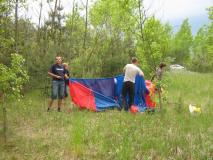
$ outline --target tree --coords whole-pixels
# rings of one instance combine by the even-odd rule
[[[151,77],[155,71],[157,66],[162,62],[165,61],[169,54],[170,49],[170,45],[172,33],[172,29],[170,25],[168,24],[163,24],[158,20],[154,17],[150,17],[152,18],[147,18],[147,19],[144,24],[142,32],[138,32],[142,34],[142,36],[138,36],[137,47],[137,54],[140,59],[141,59],[143,68],[144,68],[146,76]]]
[[[182,64],[186,64],[189,59],[191,50],[191,47],[193,39],[191,31],[191,26],[189,24],[188,19],[185,19],[182,24],[179,31],[176,33],[174,38],[173,45],[173,53],[171,53],[171,57],[172,55],[175,59],[175,62],[184,65]]]
[[[7,120],[7,118],[6,105],[9,99],[14,98],[18,99],[19,98],[21,97],[21,90],[23,86],[24,83],[28,81],[29,78],[25,69],[24,65],[24,61],[25,61],[21,55],[17,54],[12,54],[11,56],[12,58],[10,67],[4,65],[0,63],[0,87],[0,96],[3,108],[3,125],[4,139],[6,143]]]
[[[202,72],[212,72],[213,64],[213,24],[213,6],[206,10],[208,10],[209,18],[211,21],[211,23],[207,26],[205,26],[201,27],[194,39],[193,44],[193,53],[190,66],[192,70]]]
[[[136,4],[136,2],[132,0],[124,1],[102,0],[98,0],[95,4],[90,11],[90,19],[91,23],[94,28],[93,30],[95,34],[95,40],[98,36],[98,44],[92,56],[95,58],[96,57],[100,60],[95,62],[100,66],[100,71],[102,76],[110,76],[121,73],[123,67],[125,63],[129,62],[131,56],[135,55],[135,46],[133,37],[136,35],[132,33],[134,33],[136,25],[136,20],[134,16],[133,17]]]
[[[212,6],[207,9],[209,17],[209,19],[213,21],[213,6]]]
[[[19,37],[18,33],[19,33],[18,29],[18,25],[19,15],[18,17],[19,9],[19,5],[25,3],[25,0],[15,0],[15,26],[14,30],[15,38],[15,50],[18,54],[19,49],[18,51],[18,45]]]
[[[0,2],[0,63],[7,64],[9,64],[10,56],[8,56],[8,54],[14,51],[13,44],[14,46],[13,29],[13,24],[11,18],[12,7],[9,1],[4,0]]]

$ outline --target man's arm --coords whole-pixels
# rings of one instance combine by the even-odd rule
[[[139,71],[139,75],[143,77],[144,77],[144,75],[143,71],[139,68],[138,67]]]
[[[125,74],[126,69],[126,65],[123,69],[123,73]]]
[[[143,77],[144,77],[144,73],[142,71],[139,75]]]
[[[48,71],[48,75],[54,78],[61,79],[62,79],[62,77],[54,74],[52,72]]]

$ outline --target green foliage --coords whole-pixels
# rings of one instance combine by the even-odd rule
[[[183,65],[187,63],[190,57],[190,51],[192,43],[193,38],[192,35],[191,30],[191,26],[189,24],[188,19],[185,19],[182,24],[179,31],[176,33],[173,42],[172,46],[172,50],[171,57],[172,55],[175,59],[175,62]]]
[[[1,0],[0,3],[0,63],[9,64],[10,59],[10,55],[9,57],[8,54],[13,52],[14,38],[12,36],[13,32],[12,28],[11,15],[11,9],[12,9],[10,5],[7,4],[10,2],[3,0]]]
[[[115,28],[118,32],[122,32],[121,31],[126,33],[130,32],[130,30],[131,28],[132,30],[136,23],[134,17],[132,16],[137,3],[136,2],[136,1],[131,0],[125,1],[121,1],[103,0],[98,0],[93,7],[90,12],[91,22],[95,27],[102,27],[106,29],[106,30],[113,31]]]
[[[41,26],[37,26],[30,21],[30,19],[22,18],[18,18],[18,36],[17,49],[26,61],[26,67],[29,72],[32,83],[36,86],[44,84],[38,82],[46,80],[48,70],[50,66],[54,61],[56,54],[61,54],[65,61],[70,64],[71,75],[77,77],[88,77],[113,76],[122,73],[122,69],[125,64],[130,62],[131,56],[137,56],[140,60],[142,69],[145,73],[146,78],[150,78],[154,73],[156,68],[161,61],[169,63],[175,58],[175,62],[189,66],[191,70],[206,72],[211,71],[213,61],[212,58],[212,43],[213,27],[212,23],[201,29],[202,31],[196,35],[195,40],[192,46],[192,39],[191,30],[188,20],[184,21],[178,33],[173,36],[172,27],[168,24],[164,24],[154,17],[149,17],[146,13],[143,3],[141,1],[141,10],[142,22],[139,12],[139,1],[131,0],[98,0],[89,6],[88,21],[86,41],[86,45],[83,48],[84,40],[86,17],[80,13],[85,12],[85,6],[81,5],[76,1],[74,1],[72,11],[64,17],[63,12],[63,7],[57,5],[55,15],[53,12],[54,7],[50,12],[48,17]],[[14,32],[15,28],[14,20],[14,2],[2,0],[0,8],[0,63],[9,66],[11,60],[10,53],[15,53],[15,36]],[[212,6],[208,10],[210,20],[212,21]],[[56,1],[50,0],[50,6],[54,6]],[[22,4],[27,5],[26,1],[19,1],[22,7]],[[42,1],[43,5],[48,2]],[[143,35],[142,39],[141,30]]]
[[[189,65],[193,71],[212,72],[213,64],[213,28],[212,21],[213,17],[212,6],[208,9],[210,24],[201,28],[195,37],[193,44],[190,26],[188,20],[184,21],[178,33],[173,36],[172,27],[168,24],[164,24],[154,17],[148,17],[141,3],[143,21],[142,28],[143,35],[141,35],[138,2],[134,0],[98,0],[89,8],[88,29],[85,49],[83,45],[85,26],[85,15],[80,14],[86,10],[75,3],[72,13],[68,14],[64,22],[62,8],[57,5],[57,13],[54,17],[53,11],[40,28],[26,19],[18,18],[18,46],[19,54],[9,54],[14,52],[14,1],[0,0],[0,97],[3,93],[9,98],[19,97],[22,87],[29,79],[26,70],[30,73],[31,83],[38,87],[46,82],[47,71],[54,60],[55,56],[59,53],[64,57],[64,61],[69,62],[71,75],[77,77],[91,77],[112,76],[122,73],[123,66],[128,63],[131,57],[136,55],[140,59],[141,67],[147,78],[154,73],[157,65],[161,62],[171,62],[174,57],[177,63]],[[71,116],[63,111],[61,114],[52,111],[48,116],[41,106],[45,97],[38,96],[34,93],[25,93],[27,97],[8,108],[8,133],[11,137],[9,148],[3,148],[0,144],[0,154],[2,159],[46,159],[207,159],[212,157],[212,104],[212,74],[199,74],[188,72],[186,73],[172,73],[168,75],[170,82],[169,87],[164,87],[167,82],[157,82],[167,93],[168,104],[166,104],[162,115],[157,113],[152,116],[146,115],[133,115],[115,111],[101,113],[79,112],[74,109]],[[188,115],[188,107],[190,103],[197,104],[203,112],[200,116],[195,117]],[[49,0],[51,4],[57,1]],[[56,20],[52,24],[53,16]],[[191,61],[188,60],[191,54]],[[0,136],[2,131],[0,128]]]
[[[211,23],[207,26],[203,26],[198,32],[194,39],[193,44],[193,54],[191,60],[190,66],[191,70],[202,72],[212,72],[213,64],[213,21],[211,21]],[[211,7],[210,9],[209,7],[209,17],[211,20],[212,11]]]
[[[12,66],[8,67],[2,64],[0,64],[0,76],[1,74],[0,81],[0,90],[4,96],[8,98],[11,97],[16,97],[16,98],[20,96],[21,90],[23,86],[23,84],[27,82],[29,78],[25,69],[24,64],[24,60],[21,55],[17,54],[11,54],[12,59],[11,61],[11,65]]]
[[[135,55],[134,50],[134,43],[132,38],[133,36],[130,34],[133,30],[136,22],[132,16],[133,9],[135,2],[133,1],[113,1],[109,0],[105,1],[101,0],[96,2],[90,11],[90,17],[91,25],[95,28],[90,30],[92,33],[90,35],[92,40],[88,43],[94,47],[90,47],[84,52],[85,57],[80,57],[77,59],[83,59],[85,66],[84,71],[89,72],[95,76],[112,76],[116,74],[120,74],[125,63],[128,63],[131,56]],[[128,19],[128,21],[124,20]]]
[[[213,6],[212,6],[207,9],[210,21],[211,20],[213,20]]]
[[[213,52],[213,43],[208,43],[209,40],[210,42],[209,36],[210,38],[208,31],[209,33],[208,28],[204,27],[206,28],[202,27],[197,34],[193,43],[194,43],[193,48],[193,54],[194,52],[191,62],[191,69],[197,71],[203,72],[207,72],[212,71],[213,63],[213,56],[212,58]]]
[[[169,47],[171,39],[172,29],[171,31],[171,26],[167,24],[163,24],[158,20],[154,17],[152,17],[145,22],[144,26],[144,30],[143,39],[140,38],[142,37],[138,37],[137,50],[137,56],[139,57],[142,64],[142,68],[144,69],[147,76],[152,76],[155,71],[156,67],[162,62],[166,60],[169,53]]]

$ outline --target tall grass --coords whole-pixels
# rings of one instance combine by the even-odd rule
[[[56,109],[46,113],[46,108],[44,105],[44,100],[37,91],[29,92],[22,101],[8,104],[8,143],[3,145],[2,138],[2,126],[0,129],[0,159],[49,159],[54,160],[63,159],[84,159],[88,160],[93,159],[119,160],[138,159],[194,159],[213,159],[213,102],[212,100],[213,90],[212,86],[213,74],[202,74],[186,72],[180,73],[169,73],[164,76],[168,83],[168,103],[165,103],[163,112],[157,112],[153,114],[133,114],[115,110],[111,110],[104,112],[96,113],[85,111],[79,111],[73,107],[71,113],[67,113],[66,108],[59,114]],[[201,107],[202,114],[190,114],[187,106],[191,103]],[[182,110],[181,112],[177,112],[178,103]],[[3,118],[1,113],[0,119]]]

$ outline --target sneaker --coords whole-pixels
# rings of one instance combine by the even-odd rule
[[[123,107],[118,107],[118,109],[117,107],[118,111],[121,111]]]

